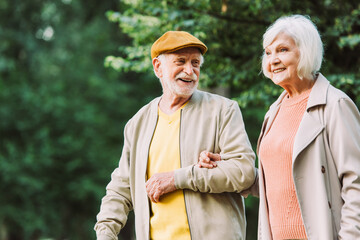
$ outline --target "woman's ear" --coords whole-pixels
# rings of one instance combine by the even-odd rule
[[[156,76],[160,79],[162,78],[162,71],[161,62],[158,58],[154,58],[152,61],[153,66],[154,70]]]

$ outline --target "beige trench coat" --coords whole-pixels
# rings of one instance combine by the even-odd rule
[[[295,138],[292,160],[292,168],[296,191],[308,239],[313,240],[350,239],[348,240],[360,239],[360,114],[354,103],[344,93],[330,85],[331,84],[320,73],[310,94],[306,110]],[[268,213],[261,159],[259,157],[259,168],[257,182],[252,189],[252,194],[260,194],[258,234],[258,239],[265,240],[272,239]],[[258,150],[261,143],[262,138],[269,129],[278,110],[285,93],[285,91],[270,108],[265,117],[258,143]]]

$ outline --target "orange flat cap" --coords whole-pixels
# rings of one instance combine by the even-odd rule
[[[168,31],[155,41],[151,48],[151,57],[152,59],[158,56],[163,53],[173,52],[184,48],[191,47],[197,47],[203,55],[206,53],[207,49],[206,45],[197,38],[190,34],[190,33],[183,31]]]

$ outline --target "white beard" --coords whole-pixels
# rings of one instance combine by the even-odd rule
[[[177,75],[176,75],[175,79],[181,78],[192,79],[195,83],[187,86],[180,86],[176,83],[181,80],[173,81],[169,80],[169,79],[168,75],[166,71],[164,71],[163,86],[163,91],[167,90],[173,95],[175,95],[181,97],[190,97],[197,88],[198,84],[197,77],[198,76],[194,73],[190,76],[182,72]]]

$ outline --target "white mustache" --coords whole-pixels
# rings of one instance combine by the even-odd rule
[[[194,73],[191,74],[193,75],[189,75],[183,72],[182,72],[178,74],[177,73],[176,78],[180,78],[189,80],[196,81],[197,79],[197,75]]]

